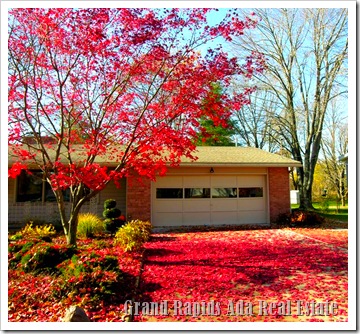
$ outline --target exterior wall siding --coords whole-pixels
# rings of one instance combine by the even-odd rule
[[[289,173],[287,167],[273,167],[268,169],[269,200],[270,214],[270,222],[274,221],[279,215],[285,213],[289,213],[291,209],[290,202],[290,192]]]
[[[56,202],[16,202],[16,180],[9,178],[8,181],[8,216],[9,228],[15,228],[23,226],[28,220],[39,220],[55,224],[60,222],[59,211]],[[113,182],[110,182],[105,189],[93,198],[81,208],[81,212],[90,212],[96,214],[102,218],[102,213],[104,209],[103,204],[106,199],[112,198],[117,201],[117,206],[122,212],[122,214],[126,215],[126,179],[121,180],[121,187],[117,188]],[[69,213],[70,211],[70,204],[66,202],[66,207]]]
[[[120,190],[113,183],[109,183],[106,188],[87,204],[83,205],[82,212],[92,212],[102,217],[103,204],[106,199],[113,198],[117,201],[117,206],[128,219],[151,220],[151,181],[145,178],[139,179],[134,176],[130,176],[127,180],[123,179]],[[25,202],[21,203],[16,203],[16,180],[8,178],[8,182],[8,216],[9,226],[15,224],[22,224],[29,219],[37,219],[49,222],[55,222],[60,220],[56,203]],[[290,212],[290,198],[289,175],[287,167],[269,167],[267,176],[268,178],[269,210],[270,221],[275,220],[279,214]],[[259,168],[256,172],[260,174],[266,173],[266,169]],[[192,172],[199,173],[208,172],[207,167],[205,171],[192,169]],[[235,168],[227,171],[229,173],[240,173]],[[178,171],[174,169],[172,174],[177,174]],[[191,170],[184,170],[191,175]],[[216,173],[221,172],[217,168]],[[222,170],[226,175],[226,169]]]

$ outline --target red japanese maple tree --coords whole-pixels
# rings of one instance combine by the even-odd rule
[[[110,180],[117,181],[133,172],[153,179],[158,174],[164,175],[168,165],[177,166],[182,156],[193,157],[194,144],[199,128],[199,119],[205,115],[219,125],[229,116],[229,110],[241,107],[250,91],[238,92],[212,99],[212,83],[217,82],[226,88],[235,76],[251,77],[252,72],[262,70],[262,58],[249,57],[241,65],[238,60],[230,57],[219,47],[203,52],[205,44],[219,37],[229,39],[256,25],[256,19],[248,18],[241,21],[233,9],[220,24],[212,25],[207,24],[207,16],[211,9],[161,9],[101,8],[81,9],[59,8],[53,9],[33,8],[29,9],[12,9],[9,13],[8,32],[9,86],[8,90],[9,136],[10,154],[16,157],[16,162],[9,170],[9,177],[16,177],[24,169],[39,168],[54,192],[68,244],[76,244],[77,217],[80,209],[84,203],[103,189]],[[63,191],[69,188],[71,193],[70,216],[65,209]],[[111,169],[98,163],[99,159],[116,161],[116,168]],[[91,190],[84,192],[85,187]]]

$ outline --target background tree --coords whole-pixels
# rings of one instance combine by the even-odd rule
[[[49,183],[55,195],[62,224],[68,244],[76,244],[77,216],[83,204],[98,193],[112,180],[117,184],[119,180],[133,172],[141,176],[154,179],[156,175],[164,175],[168,166],[177,166],[183,156],[192,158],[201,118],[205,116],[217,125],[227,118],[228,110],[241,107],[240,92],[209,103],[212,92],[212,83],[216,81],[226,88],[233,76],[251,75],[255,71],[262,70],[258,59],[249,58],[243,65],[222,51],[221,47],[210,49],[204,55],[197,50],[218,37],[229,40],[255,25],[251,19],[242,21],[232,12],[218,25],[209,25],[206,21],[210,9],[147,9],[113,8],[71,9],[67,8],[45,9],[34,8],[9,10],[8,31],[8,86],[9,134],[10,154],[16,161],[9,171],[9,176],[16,177],[22,171],[31,167],[42,171],[44,179]],[[99,159],[116,162],[117,166],[112,170],[98,164]],[[70,208],[66,208],[63,192],[70,188],[71,197]]]
[[[254,147],[266,150],[270,152],[275,152],[279,150],[280,146],[276,136],[276,123],[274,122],[273,115],[276,111],[277,104],[274,100],[274,95],[258,87],[257,87],[256,91],[252,93],[248,104],[244,104],[240,110],[235,111],[233,115],[235,135],[240,139],[239,141],[240,145]]]
[[[339,157],[348,154],[348,134],[347,117],[338,113],[339,108],[336,100],[332,100],[331,109],[325,120],[323,139],[321,145],[323,156],[324,154],[323,168],[328,180],[329,187],[335,191],[337,199],[341,201],[343,207],[345,204],[348,192],[347,190],[346,173],[346,164],[339,162]]]
[[[318,8],[288,9],[260,9],[256,11],[259,18],[257,29],[251,32],[247,31],[238,39],[234,43],[241,51],[245,50],[263,54],[267,62],[267,71],[262,75],[254,76],[260,85],[273,94],[277,103],[277,110],[273,117],[277,124],[275,128],[283,145],[291,154],[294,159],[300,161],[304,167],[297,169],[301,208],[312,208],[312,191],[313,177],[320,150],[325,116],[328,109],[329,101],[346,92],[347,56],[348,43],[347,30],[347,9],[337,8]]]
[[[236,146],[232,138],[235,133],[234,126],[234,121],[225,114],[225,118],[221,119],[218,125],[215,125],[213,120],[208,116],[202,117],[199,122],[201,129],[199,136],[197,140],[197,146]],[[225,98],[224,94],[223,89],[220,84],[217,82],[212,85],[212,95],[208,96],[204,103],[205,106],[213,106],[214,109],[210,110],[214,115],[218,115],[222,113],[217,109],[221,100]]]

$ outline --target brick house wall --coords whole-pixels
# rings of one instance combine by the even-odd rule
[[[290,192],[289,173],[287,167],[273,167],[268,169],[269,200],[270,212],[270,222],[274,221],[280,214],[285,213],[289,213],[291,209],[290,204]]]
[[[127,180],[127,192],[126,197],[127,211],[126,209],[127,216],[127,220],[138,219],[146,221],[151,221],[151,181],[146,178],[142,178],[140,181],[139,178],[134,176],[130,176]]]

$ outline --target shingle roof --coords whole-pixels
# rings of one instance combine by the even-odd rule
[[[194,163],[189,159],[184,159],[181,164],[183,166],[202,166],[200,165],[209,166],[221,166],[238,166],[236,165],[245,166],[260,166],[273,167],[277,166],[296,167],[301,167],[301,163],[299,162],[283,156],[265,151],[257,148],[247,147],[242,147],[202,146],[198,146],[194,154],[198,158]]]
[[[240,166],[256,167],[254,166],[271,167],[281,166],[284,167],[301,167],[301,163],[299,162],[283,156],[265,151],[257,148],[245,147],[203,146],[199,146],[193,154],[197,159],[196,161],[192,161],[188,158],[182,158],[181,166]],[[117,162],[111,159],[107,159],[103,157],[99,157],[95,160],[101,164],[106,164],[111,166],[117,164]],[[18,159],[11,154],[11,147],[9,147],[9,165],[11,165]],[[79,151],[74,151],[77,153],[73,158],[77,155],[82,160],[86,154],[84,150],[79,147]]]

